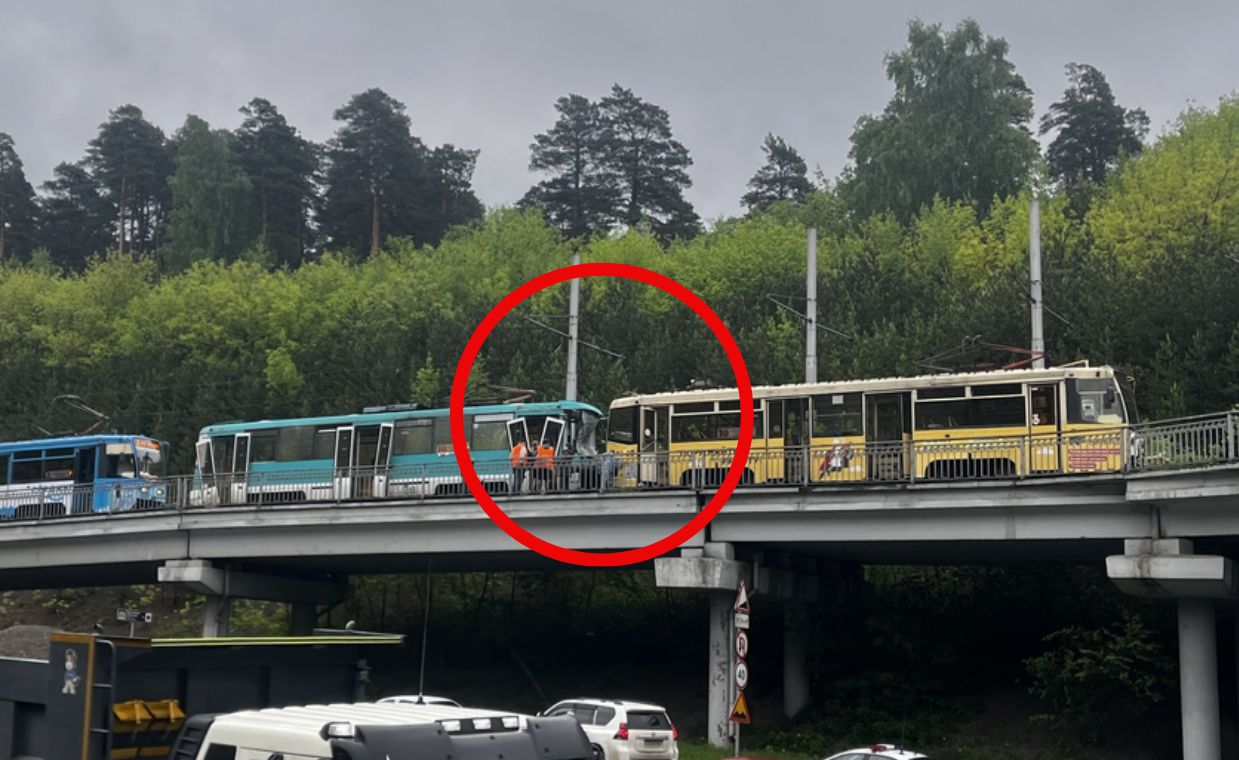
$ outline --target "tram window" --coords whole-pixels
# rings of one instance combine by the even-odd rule
[[[495,421],[477,422],[472,425],[470,445],[474,451],[503,451],[508,449],[506,421],[501,420]]]
[[[681,415],[672,417],[672,436],[675,443],[687,443],[707,441],[737,441],[740,433],[740,415],[736,413]],[[760,416],[755,413],[754,437],[760,437]]]
[[[739,400],[732,400],[730,401],[718,401],[718,411],[739,411],[741,406]]]
[[[277,442],[280,431],[275,430],[252,431],[250,443],[250,459],[252,463],[277,461]]]
[[[13,463],[12,480],[13,484],[36,482],[42,480],[43,472],[43,464],[42,460],[19,460],[15,458]]]
[[[672,413],[679,414],[706,413],[715,411],[715,406],[714,402],[693,402],[691,403],[675,403]]]
[[[433,425],[434,436],[433,443],[436,450],[445,447],[451,447],[450,421],[448,417],[444,416],[434,418]],[[466,418],[466,430],[468,427],[470,418]]]
[[[1123,420],[1123,408],[1113,381],[1106,379],[1082,379],[1068,382],[1068,423],[1079,423],[1121,424]]]
[[[231,473],[233,469],[233,457],[234,435],[228,434],[211,438],[216,473]],[[331,445],[334,452],[334,438]]]
[[[1049,386],[1034,386],[1030,387],[1031,410],[1033,418],[1032,425],[1055,425],[1057,417],[1057,386],[1051,385]]]
[[[976,385],[972,386],[971,393],[972,397],[1011,396],[1015,396],[1022,395],[1022,387],[1018,384],[992,384],[988,385]]]
[[[393,454],[398,455],[429,454],[434,452],[434,442],[433,420],[429,419],[400,420],[395,426],[395,439],[393,449]]]
[[[966,389],[962,386],[954,386],[952,387],[943,387],[925,388],[917,390],[917,398],[922,400],[927,399],[943,399],[964,398]]]
[[[968,425],[974,427],[1013,427],[1026,425],[1024,399],[1020,397],[1006,397],[973,399],[971,403],[971,413]]]
[[[314,445],[317,432],[313,426],[294,426],[279,429],[274,451],[275,461],[283,462],[300,461],[314,458]],[[255,451],[257,451],[257,436],[254,440]]]
[[[834,436],[854,436],[862,434],[863,416],[861,393],[837,394],[814,396],[813,401],[813,435],[817,437]]]
[[[927,403],[918,403],[916,407],[916,429],[926,430],[963,427],[967,425],[968,401],[954,401]]]
[[[74,473],[73,449],[57,449],[48,452],[49,458],[44,462],[42,480],[51,481],[71,479]],[[54,459],[50,455],[54,453],[58,455]],[[63,452],[69,452],[66,457]]]
[[[334,447],[336,432],[334,427],[320,428],[314,431],[312,450],[310,458],[316,460],[331,460],[334,455]]]
[[[8,468],[9,456],[6,454],[0,456],[0,486],[8,485]]]
[[[632,444],[636,442],[635,433],[637,426],[639,406],[612,408],[609,419],[607,441],[625,444]]]

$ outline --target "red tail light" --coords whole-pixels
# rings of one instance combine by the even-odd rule
[[[673,740],[678,741],[678,730],[672,722],[671,726],[672,736]]]
[[[619,726],[618,730],[613,739],[628,740],[629,738],[629,734],[628,727],[626,722],[622,722]]]

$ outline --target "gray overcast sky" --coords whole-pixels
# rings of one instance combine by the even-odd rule
[[[883,53],[904,47],[907,20],[913,17],[950,26],[971,15],[988,34],[1007,38],[1013,61],[1034,92],[1038,117],[1065,87],[1063,67],[1069,61],[1091,62],[1106,74],[1121,104],[1146,108],[1156,135],[1190,103],[1211,106],[1239,85],[1239,3],[1229,0],[1174,3],[1135,0],[1011,2],[976,0],[869,2],[685,0],[399,2],[128,2],[90,0],[77,3],[5,3],[0,10],[0,130],[12,134],[33,184],[42,183],[58,161],[78,159],[110,108],[131,101],[170,134],[193,112],[219,127],[236,127],[239,106],[255,96],[268,97],[307,138],[323,142],[335,131],[331,113],[356,92],[377,85],[407,105],[415,133],[429,144],[448,142],[482,150],[473,183],[485,205],[514,203],[536,178],[527,171],[529,142],[554,122],[554,99],[571,91],[597,99],[616,81],[669,111],[674,132],[693,156],[691,200],[705,220],[737,212],[746,181],[761,163],[760,141],[768,131],[780,134],[831,177],[847,164],[848,137],[858,115],[880,111],[892,93],[882,69]]]

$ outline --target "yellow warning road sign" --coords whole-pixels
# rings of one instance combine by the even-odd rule
[[[743,691],[739,692],[729,718],[729,722],[746,725],[751,724],[751,716],[747,702]]]

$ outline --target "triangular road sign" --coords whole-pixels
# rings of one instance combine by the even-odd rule
[[[747,587],[744,581],[741,580],[737,593],[734,609],[737,612],[748,614],[750,611],[750,605]]]
[[[751,724],[751,716],[747,702],[743,690],[738,695],[729,718],[729,722],[746,725]]]

